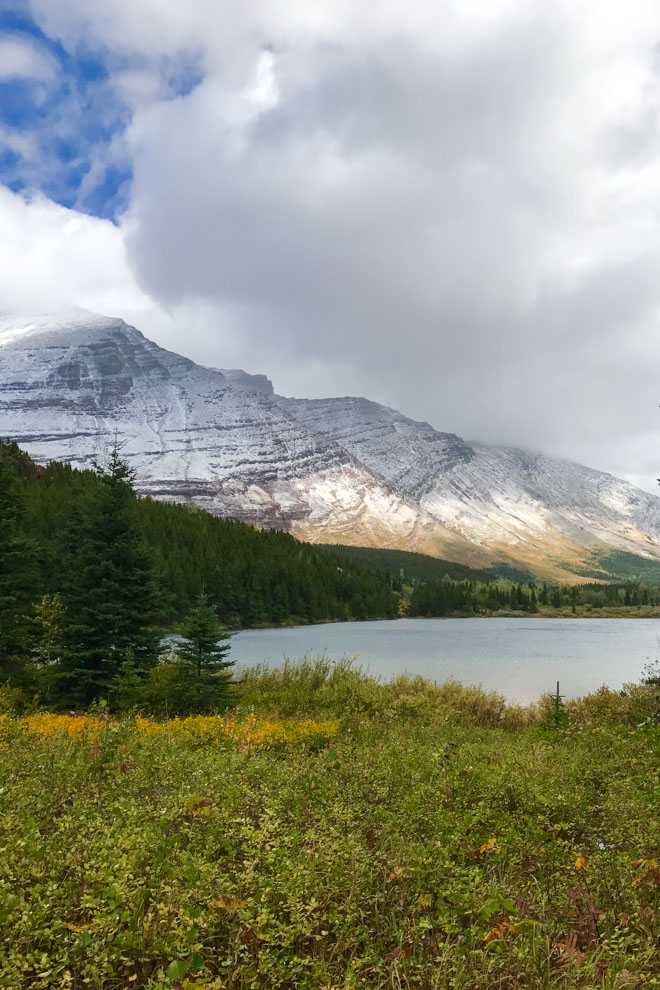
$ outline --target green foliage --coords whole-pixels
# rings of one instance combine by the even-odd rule
[[[177,655],[191,668],[196,679],[201,679],[205,673],[215,674],[232,665],[232,661],[227,661],[225,657],[229,649],[229,644],[223,641],[228,640],[230,635],[223,630],[218,620],[215,608],[210,604],[206,595],[201,594],[195,604],[190,610],[180,627],[179,631],[181,638],[176,647]]]
[[[96,472],[98,481],[86,505],[82,520],[81,537],[72,568],[63,585],[62,594],[66,611],[66,650],[59,665],[57,691],[66,704],[88,705],[97,697],[106,696],[123,662],[130,656],[137,670],[146,670],[157,661],[160,637],[153,624],[157,614],[157,594],[153,561],[140,531],[132,473],[116,447],[110,453],[107,465],[99,465]]]
[[[432,616],[501,613],[531,614],[545,610],[545,614],[552,614],[551,609],[556,611],[570,609],[573,614],[585,615],[595,610],[602,615],[653,615],[660,606],[660,589],[642,584],[627,583],[568,585],[546,584],[515,584],[505,580],[492,581],[487,584],[471,581],[456,582],[446,578],[441,581],[429,581],[415,585],[412,590],[408,612],[412,615]]]
[[[34,605],[31,620],[35,629],[35,637],[32,652],[32,661],[37,669],[37,681],[41,696],[47,704],[51,703],[57,690],[57,685],[66,652],[66,610],[60,594],[50,595],[46,594]]]
[[[534,581],[534,574],[508,563],[501,562],[486,568],[486,573],[491,575],[496,578],[499,578],[522,584],[526,584]]]
[[[611,550],[613,551],[599,551],[592,553],[589,564],[582,566],[566,562],[561,565],[565,569],[582,576],[608,581],[624,581],[634,583],[646,583],[656,586],[660,585],[660,561],[651,559],[627,552]]]
[[[34,696],[31,697],[25,690],[15,687],[8,683],[5,683],[0,686],[0,718],[4,715],[22,715],[34,709],[36,700]]]
[[[494,569],[478,569],[450,561],[410,551],[329,544],[320,546],[324,551],[350,562],[356,562],[372,570],[385,573],[393,578],[399,578],[406,584],[449,578],[460,581],[465,580],[489,582],[499,576],[509,576],[496,574]],[[524,580],[530,579],[526,575]]]
[[[224,631],[218,620],[215,608],[210,604],[206,595],[201,594],[185,618],[179,630],[181,638],[174,649],[180,662],[180,679],[185,689],[185,694],[192,696],[189,711],[201,712],[229,706],[231,698],[231,676],[227,671],[236,662],[225,658],[230,648],[227,641],[230,634]]]
[[[64,643],[65,635],[65,610],[63,601],[60,594],[44,595],[34,606],[32,620],[38,630],[38,637],[34,646],[34,656],[38,664],[42,666],[50,666],[60,661],[65,649]]]
[[[188,963],[181,959],[177,959],[172,961],[167,968],[165,974],[167,978],[174,981],[182,979],[186,974],[188,970]]]
[[[147,687],[145,681],[145,672],[136,666],[132,653],[129,651],[126,658],[121,664],[110,686],[109,699],[113,710],[124,713],[140,710],[148,704]]]
[[[569,715],[565,705],[563,697],[560,693],[559,681],[556,686],[556,692],[550,696],[550,709],[546,723],[550,727],[555,730],[567,728],[569,721]]]
[[[213,516],[192,506],[172,504],[141,498],[132,500],[130,510],[140,538],[151,553],[160,584],[157,619],[160,626],[169,627],[182,620],[203,590],[217,609],[220,623],[231,628],[397,616],[399,599],[386,577],[325,552],[323,548],[305,544],[280,531],[260,531],[247,524]],[[76,470],[55,462],[22,482],[27,508],[25,519],[26,532],[42,547],[39,594],[61,592],[80,567],[80,547],[88,541],[88,507],[104,500],[103,479],[93,472]]]
[[[19,481],[18,466],[23,463],[17,446],[0,442],[0,683],[10,683],[24,687],[30,680],[29,670],[25,662],[30,647],[31,629],[28,616],[36,582],[36,548],[24,532],[25,502]]]
[[[0,827],[5,838],[0,873],[0,986],[12,990],[78,987],[199,990],[317,990],[321,987],[361,990],[503,990],[589,990],[660,986],[659,935],[660,729],[619,723],[615,697],[583,700],[571,727],[549,734],[538,727],[547,701],[519,719],[506,711],[498,724],[495,700],[475,690],[411,680],[396,690],[369,680],[352,666],[308,663],[278,672],[248,672],[241,710],[296,710],[305,700],[342,716],[342,728],[329,746],[240,751],[230,745],[139,734],[130,720],[92,740],[31,736],[15,723],[0,720]],[[361,701],[348,716],[342,706],[356,689]]]
[[[373,678],[353,659],[347,658],[337,662],[323,656],[295,661],[287,660],[279,667],[257,666],[242,672],[239,712],[255,712],[266,717],[277,716],[351,720],[359,716],[394,722],[413,720],[426,725],[460,725],[465,728],[500,727],[508,731],[551,723],[554,707],[553,694],[544,695],[537,704],[525,706],[508,702],[502,694],[452,681],[436,684],[420,676],[404,675],[385,681]],[[603,687],[582,699],[570,699],[564,704],[571,726],[587,726],[600,721],[636,726],[656,710],[657,692],[651,684],[631,685],[616,691]]]
[[[197,697],[197,688],[194,678],[190,676],[190,670],[187,665],[176,657],[174,653],[162,657],[160,662],[149,672],[138,700],[137,705],[146,711],[162,718],[167,718],[189,714],[194,711]]]

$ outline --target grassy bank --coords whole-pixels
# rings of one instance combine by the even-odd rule
[[[638,686],[622,693],[605,690],[569,705],[570,722],[563,728],[547,728],[548,700],[531,707],[508,706],[498,695],[410,678],[380,685],[349,666],[320,663],[246,674],[240,705],[230,719],[194,719],[169,723],[40,715],[0,718],[0,926],[0,986],[15,988],[301,988],[565,988],[660,986],[657,946],[660,915],[660,731],[647,719],[658,706],[657,689]]]

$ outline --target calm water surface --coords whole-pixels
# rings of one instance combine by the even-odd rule
[[[359,663],[373,675],[387,679],[406,671],[439,682],[451,679],[500,691],[512,700],[529,701],[554,688],[558,679],[562,694],[568,697],[586,694],[604,684],[614,688],[639,679],[645,663],[660,657],[660,619],[554,619],[478,618],[472,619],[408,619],[330,624],[290,628],[242,631],[233,637],[231,654],[240,667],[263,663],[276,667],[286,657],[291,659],[326,654],[332,659],[357,656]]]

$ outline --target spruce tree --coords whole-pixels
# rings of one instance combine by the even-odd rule
[[[12,447],[0,442],[0,683],[8,682],[18,686],[23,686],[30,682],[29,646],[31,637],[31,628],[28,615],[35,590],[36,568],[36,545],[24,535],[21,528],[25,509],[25,501],[20,489],[17,469],[11,458]]]
[[[182,665],[182,672],[187,688],[186,695],[190,697],[192,707],[198,711],[226,706],[229,700],[231,675],[228,670],[236,662],[225,659],[230,647],[226,641],[230,635],[220,626],[215,609],[209,602],[205,594],[201,594],[180,627],[181,640],[176,647],[176,653]]]
[[[88,497],[88,504],[83,507],[82,543],[74,571],[63,593],[67,614],[67,653],[63,660],[59,685],[60,700],[67,704],[87,706],[95,699],[106,697],[123,663],[130,658],[137,672],[143,673],[156,663],[159,650],[160,635],[154,627],[158,605],[158,594],[152,557],[140,533],[137,512],[137,499],[133,488],[134,474],[114,446],[105,465],[96,465],[97,483]]]

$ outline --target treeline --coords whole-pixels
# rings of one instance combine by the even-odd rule
[[[336,558],[279,530],[258,530],[249,524],[215,517],[193,506],[160,502],[147,498],[134,498],[136,522],[154,564],[160,589],[157,621],[164,627],[181,619],[203,591],[215,603],[221,622],[231,628],[328,621],[394,617],[397,613],[398,598],[386,576],[373,573],[364,566]],[[76,532],[90,504],[99,493],[99,472],[77,470],[56,461],[40,469],[14,446],[0,443],[0,454],[12,451],[17,473],[22,475],[22,493],[26,503],[23,531],[39,546],[42,592],[53,593],[62,586],[72,565],[70,552],[76,545]]]
[[[505,610],[521,611],[535,613],[538,609],[537,593],[532,585],[527,586],[505,582],[490,582],[486,584],[472,581],[454,581],[448,578],[442,580],[416,584],[412,588],[408,612],[412,616],[424,616],[475,615]]]
[[[94,471],[80,471],[56,462],[40,469],[14,444],[0,443],[0,682],[38,687],[53,704],[88,705],[93,699],[134,692],[142,675],[156,666],[163,632],[184,620],[200,641],[211,642],[210,630],[273,624],[394,617],[400,600],[386,577],[334,557],[279,531],[259,531],[247,524],[219,519],[192,508],[136,497],[131,471],[116,450]],[[187,693],[173,682],[161,688],[175,697]],[[203,661],[196,662],[201,684]]]
[[[656,582],[642,578],[630,578],[608,583],[595,582],[579,585],[559,585],[535,581],[531,574],[507,564],[478,569],[442,559],[402,550],[366,548],[342,545],[327,545],[323,549],[348,561],[357,562],[384,575],[402,598],[400,611],[410,617],[472,616],[512,611],[533,614],[546,606],[550,608],[580,607],[584,609],[621,608],[660,604],[660,591]],[[612,553],[613,558],[628,557],[627,565],[639,568],[641,558]]]
[[[449,578],[455,581],[467,580],[488,583],[497,579],[498,575],[487,569],[477,569],[455,562],[410,551],[394,549],[374,548],[334,544],[327,544],[321,547],[326,552],[362,566],[372,571],[377,571],[387,576],[391,584],[400,592],[404,586]]]
[[[553,585],[543,584],[538,593],[539,604],[559,608],[565,606],[586,606],[597,609],[604,607],[629,607],[653,605],[660,605],[660,588],[649,585],[641,581],[630,581],[606,584],[594,583],[578,585]]]
[[[641,581],[615,584],[555,585],[506,580],[491,573],[406,552],[308,545],[280,531],[261,531],[245,523],[216,518],[189,505],[174,505],[136,496],[133,474],[116,448],[94,471],[81,471],[56,462],[41,469],[14,444],[0,442],[0,683],[36,693],[51,707],[85,707],[96,699],[107,699],[115,707],[129,707],[138,699],[152,712],[206,711],[229,699],[227,644],[219,644],[226,630],[259,626],[409,616],[465,616],[513,611],[533,614],[544,608],[598,608],[660,605],[660,590]],[[184,636],[183,644],[163,663],[162,634],[177,629]]]
[[[474,615],[505,611],[536,613],[545,606],[557,609],[565,607],[597,609],[611,607],[619,608],[652,605],[660,605],[660,589],[637,583],[565,585],[535,584],[515,584],[505,581],[480,582],[476,581],[455,581],[445,577],[440,580],[415,583],[412,588],[407,612],[411,616],[425,616]]]

